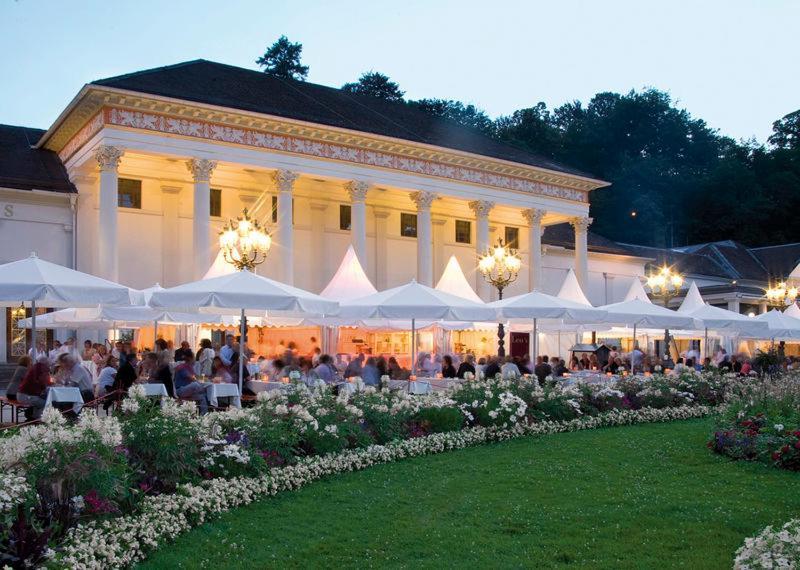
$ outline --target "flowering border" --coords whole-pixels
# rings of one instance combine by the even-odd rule
[[[734,562],[734,570],[746,570],[784,568],[795,568],[800,562],[800,519],[792,519],[777,530],[769,525],[757,535],[753,537],[746,538],[744,544],[737,550]]]
[[[71,529],[58,554],[54,554],[48,566],[52,568],[70,568],[97,569],[126,567],[143,559],[162,544],[226,511],[281,492],[297,489],[329,475],[360,470],[374,465],[527,436],[552,434],[605,427],[678,420],[703,417],[712,413],[712,408],[705,406],[683,406],[672,408],[643,408],[639,410],[614,410],[598,416],[586,417],[561,422],[519,423],[510,428],[488,427],[474,427],[455,432],[446,432],[323,456],[307,457],[293,465],[272,469],[265,475],[251,478],[215,479],[197,485],[189,484],[180,486],[176,494],[147,497],[138,513],[99,522],[95,521]]]

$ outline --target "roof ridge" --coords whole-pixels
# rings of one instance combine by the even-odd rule
[[[133,72],[96,79],[89,82],[89,84],[101,84],[100,82],[125,79],[144,75],[165,70],[182,67],[202,62],[211,63],[217,63],[201,58],[189,60],[173,64],[166,65]],[[217,64],[221,66],[226,64]]]
[[[758,250],[772,248],[787,247],[796,246],[800,246],[800,242],[790,242],[792,243],[781,244],[777,244],[764,246],[748,247],[747,250]]]

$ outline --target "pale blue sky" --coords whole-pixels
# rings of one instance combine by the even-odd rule
[[[764,141],[770,133],[772,121],[800,107],[800,33],[800,2],[791,0],[601,1],[391,1],[176,1],[0,0],[0,122],[47,128],[84,84],[94,79],[200,58],[256,69],[254,61],[281,33],[304,45],[303,62],[311,67],[309,81],[336,86],[355,79],[364,70],[379,70],[398,82],[410,98],[443,97],[475,103],[494,117],[544,100],[551,108],[572,99],[586,100],[598,91],[620,91],[651,86],[669,91],[679,104],[725,134]]]

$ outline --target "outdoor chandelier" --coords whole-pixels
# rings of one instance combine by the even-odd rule
[[[516,280],[522,263],[516,251],[503,244],[503,240],[499,238],[497,246],[488,249],[478,260],[478,269],[488,283],[497,288],[499,300],[503,298],[503,290]],[[498,324],[498,357],[505,357],[504,326],[502,322]]]
[[[256,221],[251,219],[245,207],[242,215],[235,220],[230,220],[226,226],[219,232],[219,245],[225,261],[233,265],[240,270],[252,270],[258,265],[264,262],[271,246],[271,235]]]
[[[768,303],[774,306],[788,306],[794,303],[798,297],[798,287],[795,285],[791,285],[784,281],[780,281],[767,289],[766,296]]]
[[[650,288],[652,296],[664,299],[665,307],[671,298],[679,294],[684,281],[684,277],[678,273],[672,271],[668,266],[664,266],[656,273],[652,273],[646,277],[647,285]]]

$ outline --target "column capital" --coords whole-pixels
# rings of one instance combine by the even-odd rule
[[[187,168],[193,176],[195,182],[209,182],[212,173],[218,162],[207,159],[192,158],[186,162]]]
[[[109,145],[100,145],[96,150],[94,155],[101,171],[116,171],[119,165],[120,160],[124,153],[123,149]]]
[[[434,201],[437,197],[435,193],[427,191],[418,191],[410,193],[411,200],[416,204],[418,210],[429,209]]]
[[[529,226],[540,225],[543,218],[546,212],[542,210],[534,208],[530,208],[522,211],[522,216],[527,222]]]
[[[573,228],[576,233],[580,232],[585,234],[593,221],[593,218],[586,216],[588,217],[577,217],[570,219],[569,223]]]
[[[292,192],[294,184],[299,176],[299,174],[295,172],[281,169],[282,170],[276,170],[273,174],[273,179],[279,192]]]
[[[368,190],[371,188],[371,184],[364,181],[357,180],[353,180],[345,183],[345,188],[349,195],[352,202],[361,202],[365,201]]]
[[[494,202],[482,200],[475,200],[468,203],[469,208],[474,212],[476,217],[488,217],[490,211],[494,208],[495,204]]]

